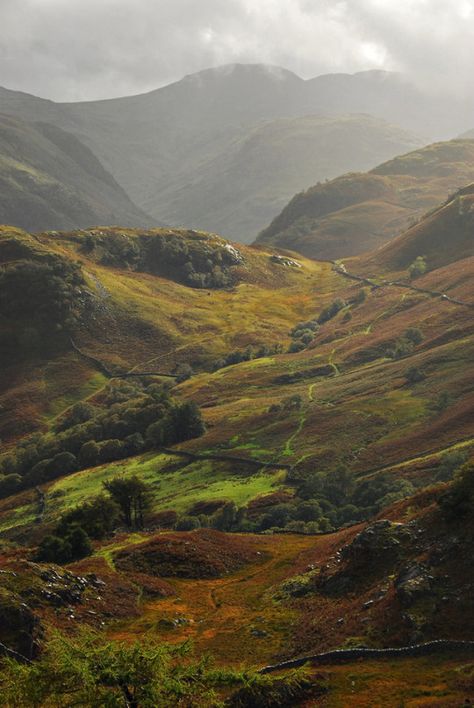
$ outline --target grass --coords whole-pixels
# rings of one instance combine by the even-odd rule
[[[196,502],[205,500],[224,499],[235,502],[237,506],[243,506],[256,497],[267,494],[284,485],[284,472],[274,471],[242,475],[239,470],[227,471],[224,465],[217,465],[208,461],[201,461],[186,465],[180,464],[179,469],[170,471],[170,463],[176,462],[176,458],[161,454],[150,454],[80,472],[61,479],[49,488],[47,500],[47,517],[51,518],[101,492],[103,482],[119,474],[139,474],[144,480],[152,485],[153,493],[153,512],[172,509],[183,514]]]

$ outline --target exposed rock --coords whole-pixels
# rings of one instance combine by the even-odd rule
[[[410,607],[420,598],[431,592],[433,577],[429,575],[427,569],[421,564],[414,563],[403,568],[399,574],[395,581],[395,587],[397,596],[400,602],[403,607]]]
[[[32,658],[37,654],[38,648],[38,640],[41,636],[41,628],[39,620],[35,615],[29,606],[13,593],[1,588],[0,591],[0,641],[9,648],[28,658]]]

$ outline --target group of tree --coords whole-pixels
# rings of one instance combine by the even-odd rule
[[[144,450],[172,444],[202,435],[205,429],[199,409],[192,401],[180,402],[171,398],[168,388],[149,381],[131,383],[117,380],[110,383],[102,398],[97,404],[79,403],[74,406],[57,423],[52,433],[36,434],[18,444],[14,453],[4,456],[0,463],[0,497],[9,495],[23,488],[28,488],[76,471],[138,454]]]
[[[282,344],[276,344],[272,345],[262,345],[256,348],[249,344],[244,350],[235,350],[220,358],[215,361],[212,366],[212,370],[216,371],[222,368],[243,362],[266,357],[281,353],[283,350]]]
[[[311,320],[298,323],[290,332],[290,336],[292,340],[287,351],[290,353],[295,353],[304,350],[313,340],[320,326],[317,319],[313,319]]]
[[[423,341],[424,337],[420,329],[416,327],[410,327],[404,332],[403,336],[399,338],[387,349],[386,354],[388,357],[395,360],[403,358],[412,354],[416,347]]]
[[[53,532],[45,537],[38,547],[35,557],[38,561],[61,563],[68,563],[89,555],[92,551],[92,540],[101,540],[110,535],[118,527],[122,525],[129,529],[140,530],[144,528],[147,514],[152,507],[152,486],[136,475],[120,475],[103,483],[104,492],[66,512],[61,516]]]
[[[48,255],[37,259],[16,261],[0,267],[0,316],[4,322],[2,339],[0,345],[5,362],[12,356],[31,357],[44,353],[66,341],[65,335],[71,332],[80,314],[81,288],[84,282],[80,268],[77,264],[55,255]]]

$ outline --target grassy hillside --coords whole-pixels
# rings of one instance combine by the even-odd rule
[[[1,570],[0,643],[29,657],[42,652],[54,627],[75,636],[77,629],[88,625],[113,641],[156,640],[173,644],[192,639],[198,654],[213,653],[220,667],[254,667],[337,648],[406,646],[441,638],[460,640],[472,637],[472,456],[474,452],[474,338],[470,206],[473,190],[469,187],[389,245],[391,250],[332,264],[265,247],[233,245],[215,234],[171,229],[146,230],[109,228],[32,235],[7,226],[0,230],[0,420],[2,440],[0,491]],[[421,695],[432,705],[456,705],[472,687],[472,648],[463,646],[430,656],[416,655],[308,667],[303,690],[291,704],[305,706],[318,695],[330,706],[412,703]],[[135,476],[144,484],[143,523],[132,524],[104,494]],[[413,254],[426,256],[427,272],[410,279],[406,271]],[[80,539],[86,523],[93,539],[74,557],[72,539]],[[45,550],[68,548],[71,556],[44,557]],[[87,521],[91,503],[103,514]],[[97,530],[100,519],[112,532]]]
[[[428,272],[411,283],[391,284],[406,262],[373,259],[346,261],[347,270],[376,276],[370,288],[329,265],[275,254],[262,248],[233,247],[221,238],[199,232],[107,230],[31,236],[5,229],[0,244],[4,278],[0,283],[7,307],[3,315],[2,435],[7,441],[38,429],[52,435],[63,414],[78,400],[102,407],[119,396],[143,398],[152,382],[186,364],[192,375],[171,389],[178,400],[195,401],[201,408],[208,431],[203,436],[183,444],[180,449],[205,456],[197,461],[147,452],[133,463],[115,462],[52,484],[52,500],[60,490],[59,501],[47,506],[51,520],[70,505],[100,491],[102,481],[125,469],[136,469],[151,480],[162,470],[155,496],[154,511],[188,512],[196,501],[232,499],[240,505],[296,480],[296,488],[317,470],[331,471],[343,464],[357,476],[399,473],[411,488],[430,482],[438,458],[452,450],[468,450],[472,442],[472,322],[468,305],[473,302],[472,281],[466,276],[473,264],[460,247],[469,230],[456,218],[451,224],[450,241],[456,252],[432,261],[427,250]],[[44,307],[56,303],[56,318],[42,319],[40,306],[33,321],[18,296],[13,313],[7,304],[29,274],[18,264],[45,263],[65,281],[62,289],[43,292],[43,270],[35,270],[35,298],[45,298]],[[438,227],[432,217],[419,233],[438,239]],[[118,378],[128,373],[144,375],[138,389]],[[397,241],[401,254],[414,237],[410,231]],[[36,507],[33,495],[22,513]],[[426,240],[411,246],[418,255]],[[438,212],[452,214],[452,205]],[[23,358],[14,355],[22,346]]]
[[[50,124],[42,123],[27,123],[4,114],[0,116],[0,222],[36,231],[50,229],[78,228],[103,223],[120,223],[124,225],[150,225],[153,219],[135,206],[115,180],[103,167],[91,151],[74,136]]]
[[[474,142],[466,139],[432,145],[393,159],[364,174],[346,174],[327,183],[317,185],[295,196],[270,225],[260,233],[257,241],[295,250],[316,258],[336,258],[354,255],[375,249],[396,236],[462,185],[471,182],[474,177]]]

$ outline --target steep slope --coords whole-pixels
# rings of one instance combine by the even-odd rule
[[[7,115],[0,115],[0,222],[32,230],[79,228],[85,226],[104,223],[120,223],[126,225],[146,225],[152,223],[152,219],[133,204],[112,176],[102,166],[95,156],[75,136],[47,123],[27,123]]]
[[[392,271],[406,270],[413,261],[420,255],[424,258],[430,270],[458,261],[474,257],[474,183],[455,193],[444,205],[436,209],[398,238],[391,241],[370,257],[362,259],[368,266],[376,264],[380,268]]]
[[[340,77],[327,77],[327,81],[306,82],[284,69],[259,65],[233,65],[199,73],[145,95],[102,101],[71,104],[59,104],[0,88],[0,111],[16,115],[24,119],[51,122],[74,134],[89,147],[136,203],[157,219],[179,226],[205,228],[248,242],[296,190],[316,179],[330,177],[341,171],[364,168],[420,144],[410,131],[412,126],[398,129],[373,122],[373,146],[369,146],[366,135],[359,147],[360,127],[346,134],[343,142],[348,150],[340,151],[337,144],[340,122],[336,120],[333,133],[323,129],[317,119],[271,124],[278,119],[301,118],[308,115],[339,116],[354,112],[373,113],[382,120],[394,121],[394,100],[379,100],[392,84],[392,76],[383,80],[377,75],[346,77],[345,81],[358,87],[352,92],[339,89]],[[262,169],[261,159],[276,149],[280,158],[276,172]],[[326,137],[329,141],[325,149],[324,170],[315,151]],[[405,90],[399,78],[393,79],[397,100]],[[270,175],[273,184],[271,192],[279,195],[274,203],[267,190]],[[243,161],[245,178],[237,181],[235,174]],[[295,174],[294,165],[300,159],[300,178]],[[296,154],[290,161],[283,160],[294,149]],[[229,201],[229,193],[234,207],[223,208]],[[331,152],[338,156],[333,164],[329,157]],[[240,214],[249,212],[243,221]]]
[[[456,140],[443,143],[437,143],[393,159],[364,174],[347,174],[324,184],[319,184],[295,196],[270,225],[259,234],[257,241],[295,250],[315,258],[340,258],[375,249],[399,233],[418,218],[464,184],[474,180],[474,140]]]

